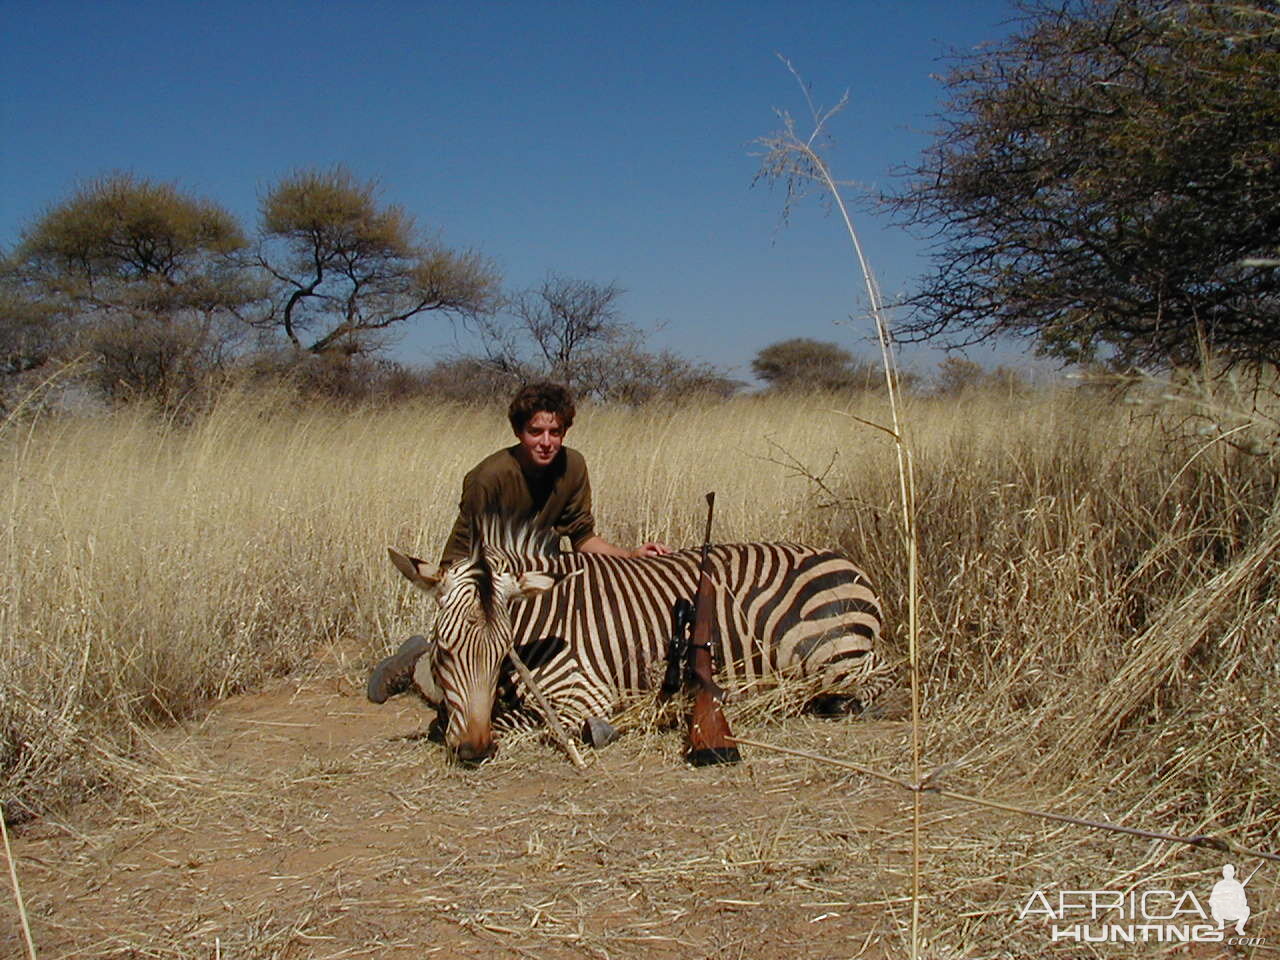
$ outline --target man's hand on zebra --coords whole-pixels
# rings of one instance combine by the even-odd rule
[[[577,548],[577,552],[633,558],[646,558],[666,555],[672,552],[668,546],[662,543],[648,542],[634,549],[628,549],[617,546],[596,534],[579,544]]]
[[[653,542],[654,543],[645,543],[633,550],[630,555],[638,558],[662,556],[672,553],[671,549],[666,544]]]

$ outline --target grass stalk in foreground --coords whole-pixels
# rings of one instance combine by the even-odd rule
[[[843,108],[848,100],[847,92],[835,106],[825,111],[816,108],[802,79],[789,61],[780,57],[803,91],[812,121],[812,130],[803,140],[797,133],[793,119],[786,111],[778,111],[784,129],[758,141],[766,150],[759,175],[772,182],[783,180],[787,193],[784,210],[802,196],[808,184],[815,184],[826,194],[840,214],[862,274],[882,358],[892,428],[879,427],[893,438],[897,460],[902,531],[908,556],[907,630],[911,701],[913,781],[919,786],[922,776],[920,734],[919,659],[918,636],[918,541],[916,525],[914,469],[910,448],[905,438],[898,385],[899,378],[881,293],[839,186],[821,152],[827,122]],[[911,957],[919,955],[920,850],[921,796],[918,788],[913,795]]]
[[[18,913],[20,918],[25,943],[31,960],[36,960],[36,952],[28,916],[17,873],[16,866],[10,845],[8,831],[5,824],[4,809],[0,803],[0,836],[3,840],[3,844]]]

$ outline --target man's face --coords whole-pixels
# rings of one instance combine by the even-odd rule
[[[562,447],[565,430],[558,415],[543,411],[534,414],[517,435],[527,464],[537,469],[544,469],[550,465]]]

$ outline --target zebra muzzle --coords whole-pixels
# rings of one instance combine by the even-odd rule
[[[497,751],[496,743],[491,738],[481,741],[463,740],[452,751],[455,758],[464,763],[478,763],[493,756]]]

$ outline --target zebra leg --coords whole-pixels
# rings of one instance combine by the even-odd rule
[[[806,704],[805,711],[820,717],[834,719],[849,717],[871,719],[881,717],[883,712],[876,703],[882,694],[892,686],[892,677],[878,656],[864,645],[868,642],[859,636],[833,638],[821,645],[815,644],[810,658],[805,664],[805,675],[819,677],[818,689],[825,692],[816,695]]]

